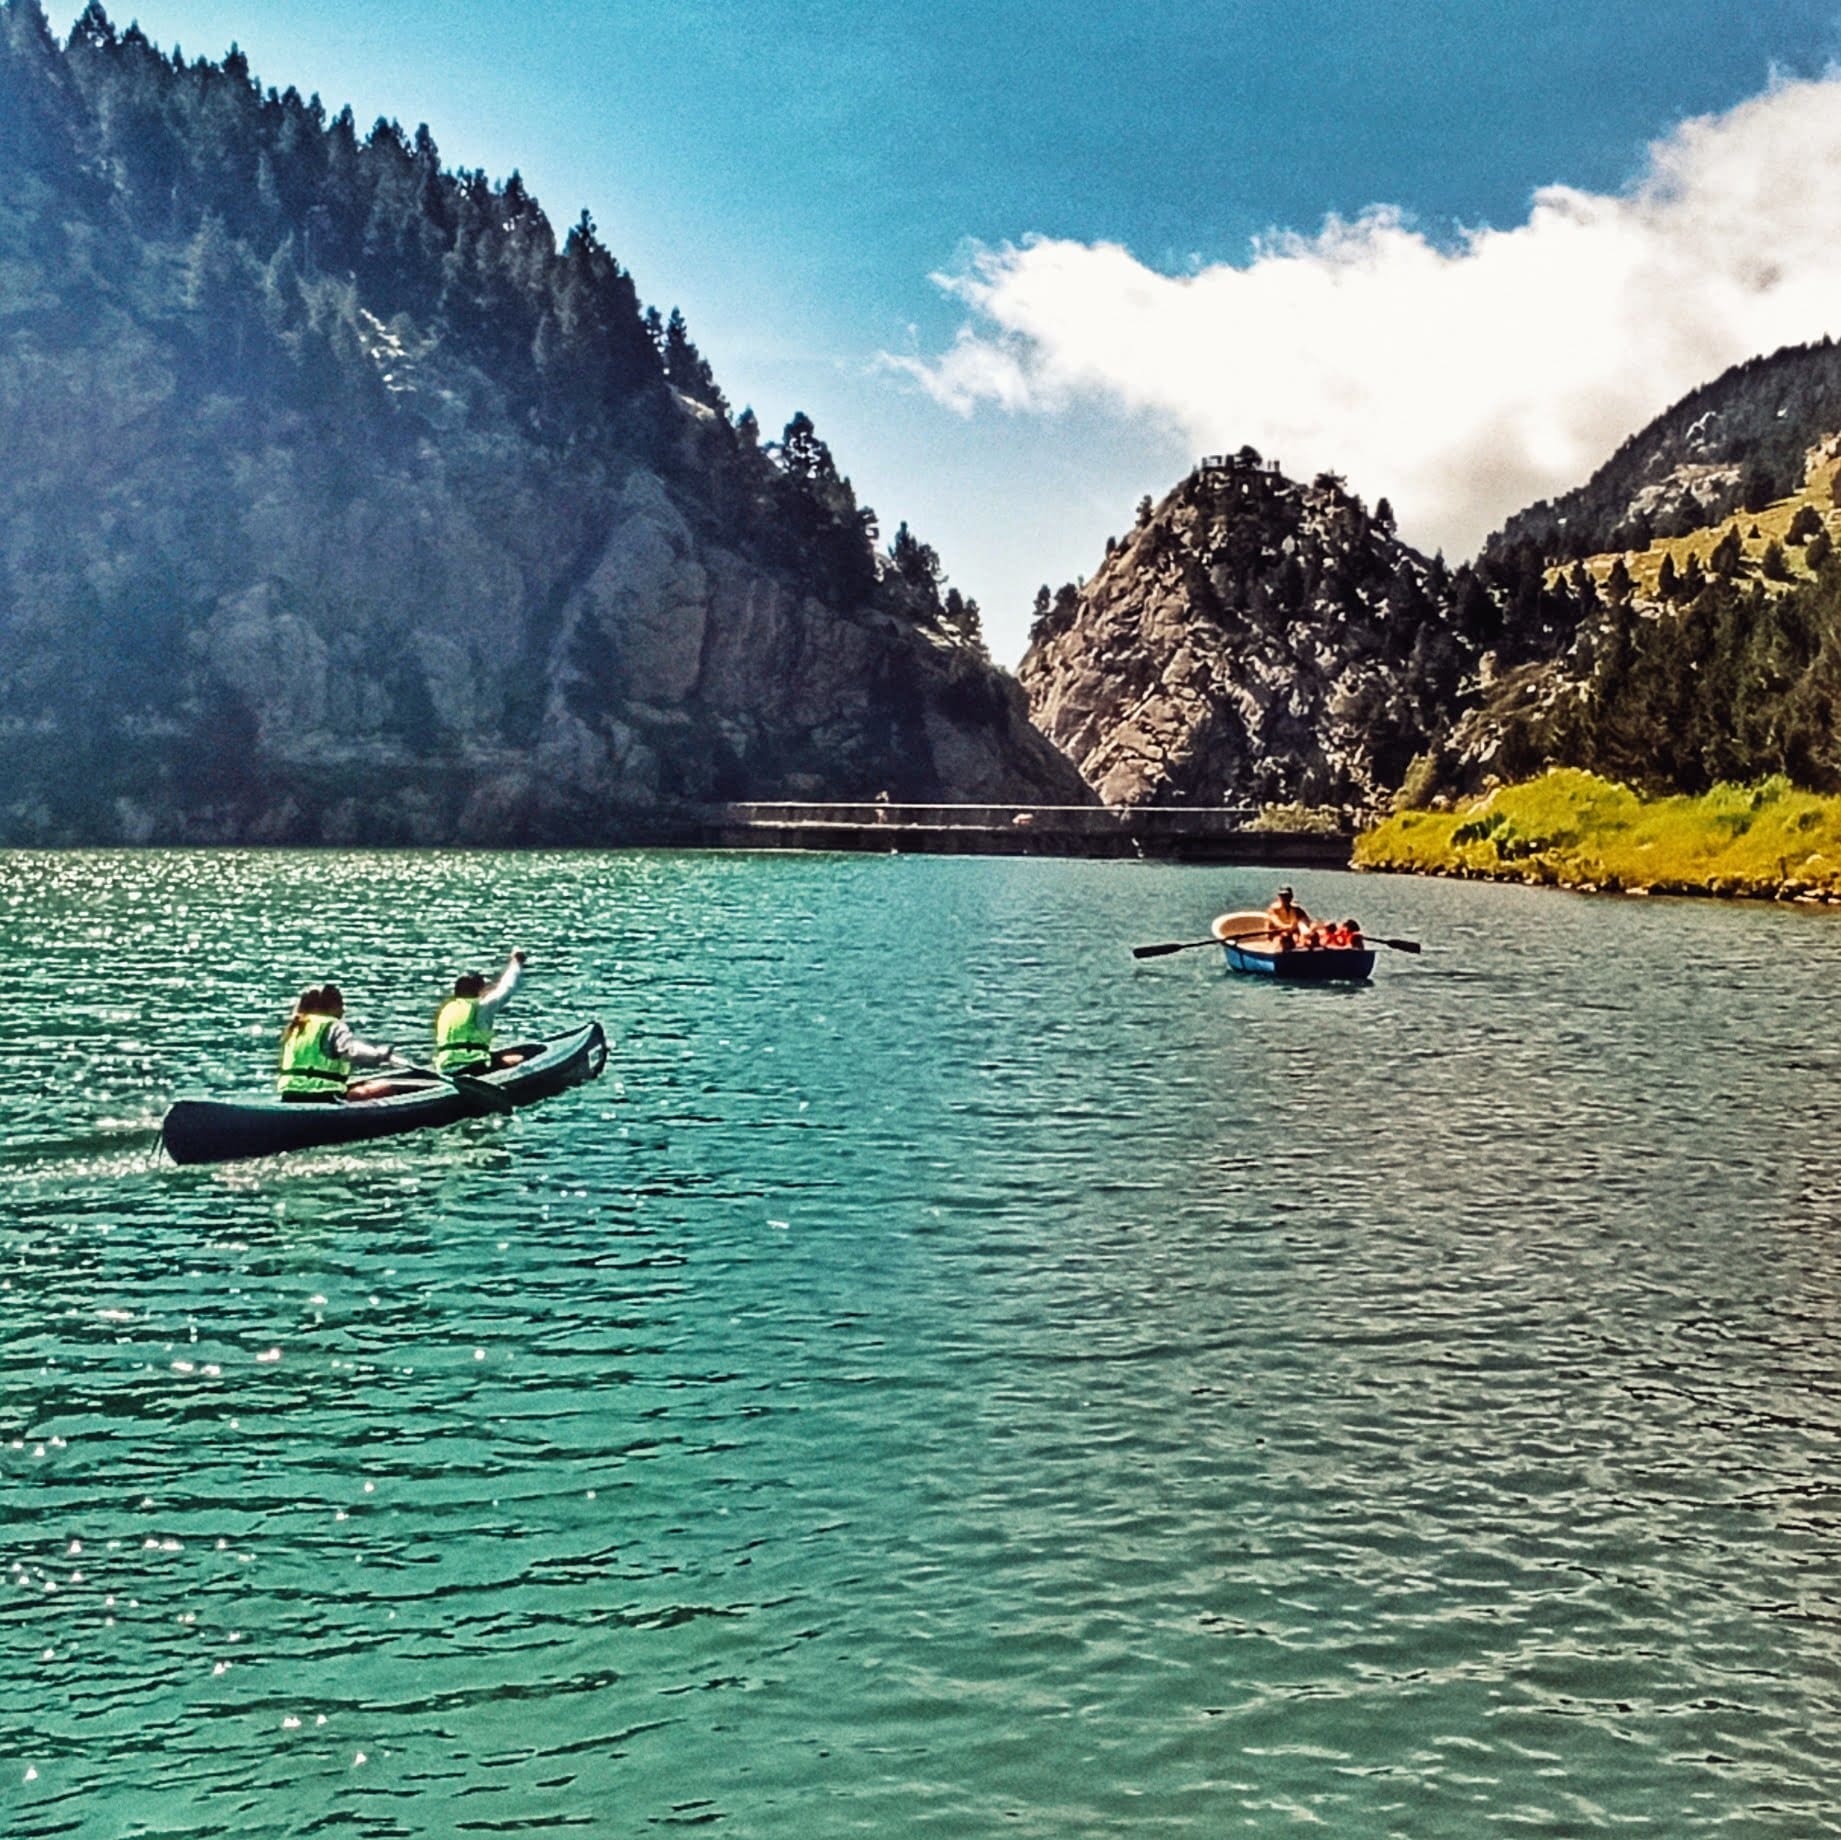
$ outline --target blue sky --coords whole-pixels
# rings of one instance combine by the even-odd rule
[[[995,655],[1016,658],[1035,586],[1089,574],[1141,495],[1167,490],[1202,447],[1254,441],[1298,473],[1333,464],[1370,498],[1392,495],[1406,536],[1458,555],[1527,495],[1577,482],[1637,423],[1751,348],[1827,330],[1826,228],[1807,216],[1841,170],[1841,8],[1808,0],[1503,0],[1493,5],[1413,0],[1096,0],[1084,7],[706,0],[396,0],[149,0],[114,16],[196,56],[240,44],[261,81],[431,128],[448,164],[520,171],[560,227],[586,206],[648,300],[680,307],[733,404],[751,404],[770,431],[804,408],[889,532],[905,517],[982,607]],[[1803,220],[1771,223],[1778,180],[1803,196]],[[1755,279],[1779,245],[1794,252],[1790,278]],[[1698,297],[1701,247],[1729,264]],[[1522,394],[1497,395],[1492,379],[1518,367]],[[1469,328],[1500,328],[1470,350]]]

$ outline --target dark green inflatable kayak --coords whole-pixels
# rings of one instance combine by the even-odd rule
[[[487,1115],[502,1107],[443,1082],[387,1076],[393,1089],[388,1096],[329,1104],[183,1099],[172,1105],[161,1127],[165,1149],[176,1163],[191,1164],[251,1158],[308,1148],[354,1143]],[[479,1082],[515,1105],[527,1104],[596,1078],[602,1072],[609,1051],[601,1024],[590,1022],[575,1030],[537,1045],[537,1051],[521,1063],[480,1076]]]

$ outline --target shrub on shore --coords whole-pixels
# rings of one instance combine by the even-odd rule
[[[1411,810],[1388,818],[1358,838],[1353,859],[1358,868],[1509,880],[1590,889],[1781,898],[1841,895],[1841,797],[1802,791],[1780,775],[1749,785],[1722,783],[1702,794],[1647,798],[1617,782],[1575,769],[1556,769],[1525,783],[1501,788],[1446,810]]]
[[[1349,821],[1343,808],[1290,803],[1264,805],[1246,828],[1256,832],[1301,833],[1332,835],[1343,833]]]

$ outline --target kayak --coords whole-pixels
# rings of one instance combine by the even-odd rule
[[[1271,923],[1266,913],[1242,912],[1220,915],[1210,929],[1221,942],[1228,967],[1235,971],[1287,981],[1312,982],[1365,980],[1371,976],[1376,953],[1368,947],[1321,947],[1295,946],[1282,952],[1267,934]]]
[[[172,1106],[161,1125],[164,1147],[175,1163],[194,1164],[250,1158],[310,1148],[359,1142],[492,1114],[498,1107],[445,1082],[391,1079],[388,1096],[331,1103],[181,1099]],[[609,1052],[601,1024],[592,1022],[540,1044],[527,1060],[477,1077],[515,1105],[525,1105],[600,1076]]]
[[[1223,939],[1222,944],[1227,965],[1232,970],[1281,980],[1306,982],[1367,980],[1372,974],[1376,952],[1364,947],[1296,947],[1281,952],[1272,942]]]

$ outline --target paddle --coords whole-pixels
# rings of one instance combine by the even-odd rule
[[[1199,941],[1163,943],[1132,948],[1133,956],[1142,959],[1170,954],[1203,946],[1225,943],[1221,938],[1212,937]],[[1413,940],[1380,937],[1363,933],[1363,945],[1378,945],[1411,954],[1420,954],[1423,950],[1421,943]],[[1250,932],[1231,935],[1235,940],[1246,940],[1258,937],[1272,937],[1272,932],[1261,933]]]
[[[1135,958],[1143,959],[1170,954],[1199,947],[1220,944],[1221,940],[1211,937],[1203,940],[1154,944],[1134,947],[1131,952]]]
[[[456,1073],[450,1074],[406,1062],[400,1059],[393,1060],[392,1065],[403,1072],[448,1084],[463,1096],[486,1110],[507,1115],[516,1109],[511,1097],[501,1089],[476,1076]]]

